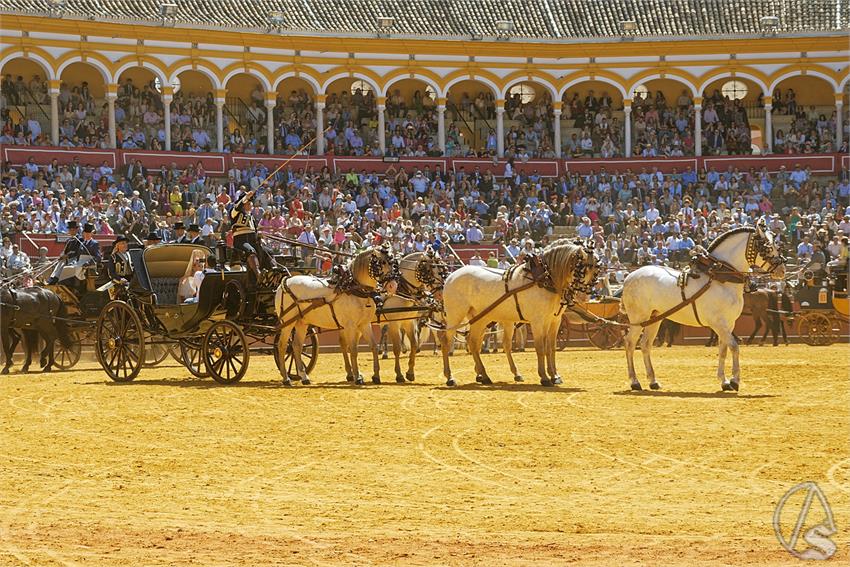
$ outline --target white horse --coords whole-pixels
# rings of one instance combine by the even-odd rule
[[[476,381],[483,384],[492,384],[481,359],[482,336],[488,324],[493,321],[500,323],[504,329],[504,348],[515,382],[523,380],[516,367],[510,349],[516,322],[527,322],[531,326],[538,363],[538,374],[542,385],[551,386],[562,382],[556,368],[555,355],[555,341],[563,301],[571,301],[574,293],[590,291],[596,278],[598,267],[592,250],[574,241],[558,241],[548,246],[537,256],[506,271],[476,266],[464,266],[448,276],[444,288],[444,303],[446,331],[441,341],[444,366],[444,375],[449,386],[456,385],[449,366],[448,349],[458,328],[468,321],[467,346],[475,361]]]
[[[448,272],[447,266],[430,247],[424,252],[417,252],[404,256],[399,263],[401,276],[397,294],[387,298],[384,304],[384,309],[410,309],[410,312],[384,313],[381,320],[388,322],[388,338],[391,342],[395,361],[395,370],[396,382],[415,381],[415,359],[420,344],[419,335],[417,331],[418,319],[413,308],[422,307],[426,302],[441,301],[443,285]],[[407,372],[403,375],[401,371],[400,358],[403,337],[407,338],[410,346]]]
[[[324,329],[338,329],[346,371],[346,378],[361,386],[364,382],[357,363],[357,349],[360,338],[368,333],[367,339],[372,350],[374,368],[373,381],[380,384],[377,348],[371,333],[371,324],[376,315],[375,296],[381,286],[390,295],[394,293],[398,282],[398,263],[389,248],[382,247],[369,249],[357,255],[346,269],[338,273],[336,279],[321,278],[309,275],[299,275],[286,278],[277,289],[275,299],[276,310],[281,322],[280,338],[277,347],[280,354],[286,351],[291,336],[297,371],[303,385],[311,383],[300,355],[309,325]],[[282,370],[284,385],[292,385],[288,375]]]
[[[717,374],[723,391],[738,390],[740,382],[739,347],[733,335],[734,326],[742,311],[745,281],[752,265],[776,279],[783,279],[785,272],[784,260],[776,246],[773,235],[768,231],[763,221],[759,221],[756,227],[735,228],[717,237],[708,248],[708,262],[699,278],[690,277],[683,289],[679,284],[680,271],[660,266],[644,266],[627,275],[623,287],[621,309],[629,318],[630,327],[625,339],[625,348],[632,390],[642,390],[634,367],[634,352],[637,343],[643,333],[641,348],[651,389],[660,389],[651,361],[651,348],[662,320],[666,318],[683,325],[709,327],[718,335],[719,361]],[[727,382],[724,366],[728,348],[732,351],[732,380]],[[685,303],[683,298],[691,298],[700,293],[691,303]]]

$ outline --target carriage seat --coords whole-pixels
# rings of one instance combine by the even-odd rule
[[[156,295],[158,305],[178,305],[177,293],[180,281],[185,273],[194,250],[202,250],[205,258],[209,253],[209,249],[203,246],[184,244],[166,244],[145,248],[143,258],[150,285],[150,291]]]

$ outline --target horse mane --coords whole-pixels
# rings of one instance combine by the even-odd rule
[[[556,289],[563,290],[567,288],[571,282],[577,265],[583,256],[583,247],[571,240],[560,239],[545,247],[539,255],[544,260]]]
[[[351,273],[353,278],[361,285],[369,287],[374,287],[375,283],[373,278],[369,275],[369,268],[370,262],[374,249],[370,248],[357,254],[352,260],[349,266],[349,270]]]
[[[736,234],[745,233],[751,233],[755,232],[756,228],[749,226],[745,226],[733,229],[732,229],[720,235],[713,240],[708,246],[707,250],[709,253],[715,250],[717,246],[723,242],[727,238]]]

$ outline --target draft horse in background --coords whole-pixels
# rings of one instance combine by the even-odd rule
[[[718,236],[704,252],[698,254],[692,259],[690,269],[684,272],[661,266],[644,266],[627,275],[623,288],[621,309],[628,316],[630,327],[625,340],[625,348],[630,382],[633,390],[642,390],[635,371],[634,354],[637,343],[642,338],[641,349],[651,389],[660,389],[651,360],[651,349],[662,320],[667,319],[684,325],[710,327],[718,336],[718,366],[717,375],[723,391],[738,390],[740,385],[739,345],[733,334],[734,326],[743,309],[745,283],[753,266],[762,273],[776,279],[783,279],[785,274],[785,262],[776,245],[774,238],[761,219],[755,227],[736,228]],[[727,380],[724,367],[728,349],[732,351],[732,380]]]
[[[72,338],[66,321],[67,309],[60,297],[53,291],[36,287],[16,290],[9,287],[0,287],[0,337],[6,362],[0,374],[8,374],[13,362],[13,352],[19,338],[18,332],[24,336],[26,358],[20,371],[28,373],[31,363],[32,351],[37,349],[39,335],[45,340],[45,347],[41,353],[42,371],[50,371],[54,363],[54,351],[55,341],[59,340],[64,347],[68,348],[72,347]]]

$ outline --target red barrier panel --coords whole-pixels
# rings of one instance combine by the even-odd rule
[[[566,170],[570,173],[588,174],[592,171],[598,173],[603,169],[610,174],[616,172],[623,173],[628,169],[638,175],[644,167],[649,172],[655,167],[664,174],[672,173],[674,168],[680,173],[690,166],[695,171],[698,167],[698,158],[633,158],[631,159],[581,159],[569,160],[565,162]]]
[[[473,158],[453,158],[451,161],[452,168],[456,171],[463,167],[467,173],[471,171],[478,166],[483,173],[489,170],[494,176],[501,177],[504,175],[506,160],[500,160],[494,163],[493,159]],[[530,160],[526,162],[515,162],[513,166],[515,171],[519,171],[531,174],[536,170],[538,174],[544,177],[559,177],[563,171],[560,160]]]
[[[230,158],[233,164],[237,167],[242,168],[247,166],[251,163],[259,163],[264,165],[272,171],[285,163],[294,171],[301,169],[307,170],[311,168],[317,171],[319,171],[328,164],[328,157],[324,156],[276,156],[249,154],[232,154]]]
[[[169,166],[173,163],[182,168],[201,163],[206,173],[216,176],[224,175],[230,167],[230,158],[226,154],[171,152],[160,152],[140,150],[120,150],[121,162],[124,166],[139,160],[148,169],[158,169],[164,165]]]
[[[850,169],[850,156],[846,155],[842,155],[841,158],[841,167],[846,169]]]
[[[838,169],[836,156],[828,154],[820,155],[780,155],[758,156],[717,156],[701,158],[705,169],[715,168],[718,172],[725,171],[730,165],[744,171],[753,168],[758,170],[766,166],[770,173],[778,172],[783,165],[790,172],[799,163],[802,168],[809,167],[813,173],[827,174],[836,173]]]
[[[82,148],[67,149],[61,148],[34,146],[13,146],[3,145],[2,150],[3,160],[13,166],[22,166],[30,157],[34,157],[37,163],[45,165],[56,159],[61,164],[71,164],[76,156],[80,162],[83,166],[91,165],[96,167],[101,165],[104,160],[114,169],[118,168],[121,164],[118,160],[116,151]],[[163,164],[160,162],[157,167]]]

